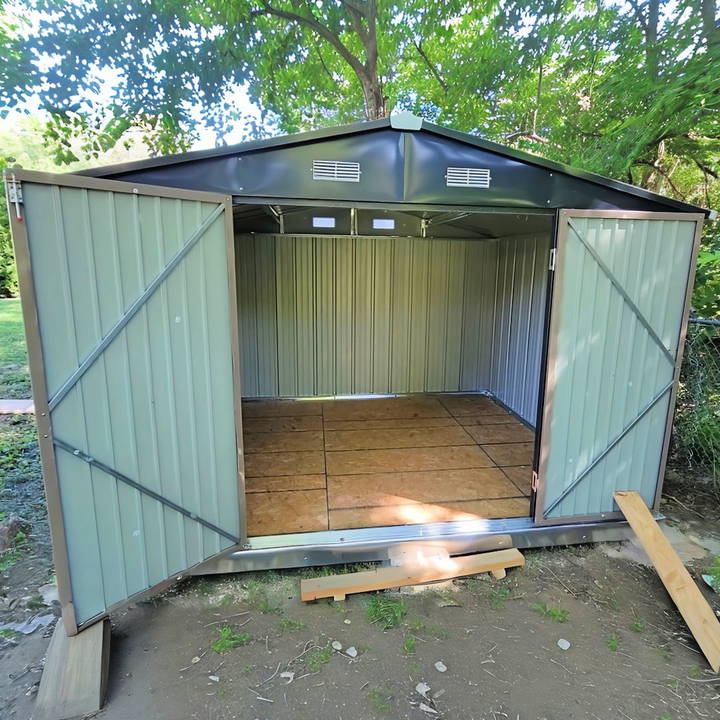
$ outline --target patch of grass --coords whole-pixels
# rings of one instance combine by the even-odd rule
[[[415,635],[422,636],[432,637],[439,640],[443,640],[448,638],[449,634],[446,628],[434,624],[420,618],[411,618],[404,624],[408,629],[412,631]]]
[[[41,471],[34,415],[9,415],[0,417],[0,489],[6,485],[17,483],[23,483],[33,479],[41,480]]]
[[[275,604],[269,599],[266,585],[269,581],[263,582],[260,580],[254,579],[247,582],[248,602],[252,607],[263,614],[282,614],[282,606]]]
[[[230,626],[224,626],[218,630],[218,638],[211,644],[211,648],[218,654],[224,654],[229,652],[234,649],[248,644],[251,639],[250,635],[246,633],[238,633]]]
[[[304,622],[292,619],[287,617],[283,617],[280,622],[279,627],[282,632],[292,632],[300,630],[305,628],[306,624]]]
[[[22,315],[19,297],[18,298],[0,299],[0,398],[29,398],[31,394],[29,373]]]
[[[318,673],[324,665],[328,663],[332,655],[333,650],[329,647],[324,648],[317,648],[307,653],[305,657],[305,666],[308,672],[313,673]]]
[[[13,639],[18,637],[22,634],[17,631],[10,629],[0,630],[0,637],[2,638]]]
[[[548,617],[558,622],[563,623],[567,622],[569,618],[569,611],[562,609],[548,606],[546,603],[536,603],[532,605],[532,609],[537,612],[546,617]]]
[[[401,600],[392,599],[379,595],[375,595],[370,601],[367,607],[367,617],[372,622],[380,622],[384,630],[395,627],[402,622],[408,611],[406,604]]]
[[[661,657],[667,662],[668,662],[672,661],[673,657],[673,652],[670,650],[666,648],[659,648],[658,651]]]
[[[640,633],[644,632],[645,628],[645,624],[638,620],[636,620],[631,623],[630,627],[633,632]]]
[[[688,673],[688,677],[695,679],[703,678],[703,673],[701,669],[696,665],[694,665],[689,668]]]
[[[392,697],[385,692],[380,690],[373,690],[368,693],[368,701],[370,705],[376,712],[383,713],[390,713],[392,710],[392,705],[391,701]]]
[[[611,651],[615,651],[619,650],[620,644],[620,639],[617,635],[613,634],[608,638],[606,642],[607,646]]]
[[[409,635],[404,638],[403,645],[403,649],[406,654],[411,654],[415,652],[416,646],[416,640],[413,636]]]
[[[711,566],[707,568],[707,574],[709,574],[711,578],[711,583],[714,588],[720,588],[720,555],[714,557],[714,560]]]

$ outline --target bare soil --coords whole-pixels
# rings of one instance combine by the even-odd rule
[[[189,578],[162,596],[112,615],[111,666],[107,705],[97,716],[106,720],[260,719],[455,718],[466,720],[545,720],[592,719],[672,720],[720,717],[720,677],[713,675],[653,569],[645,566],[632,543],[526,551],[527,567],[510,571],[504,581],[482,576],[454,581],[451,587],[430,589],[422,594],[381,593],[382,597],[403,604],[407,611],[399,625],[388,629],[367,615],[371,594],[349,596],[347,601],[303,603],[299,598],[299,578],[338,570],[331,568]],[[50,630],[0,640],[0,717],[15,720],[31,719]],[[681,485],[671,485],[665,509],[674,541],[681,544],[689,568],[696,580],[720,548],[716,498],[708,494],[700,506]],[[0,622],[49,611],[28,601],[51,574],[47,530],[41,517],[33,515],[36,530],[22,557],[3,577],[2,596],[26,599],[0,609]],[[240,645],[221,654],[213,646],[226,626]],[[26,487],[14,489],[37,509],[37,477],[31,476]],[[702,586],[715,611],[720,611],[720,598]],[[420,682],[430,686],[422,698],[416,688]],[[344,652],[351,645],[359,653],[354,659]],[[561,638],[571,643],[566,651],[557,646]],[[332,651],[331,642],[340,641],[343,651]],[[438,660],[447,667],[446,673],[436,670]],[[23,512],[13,499],[13,510]]]

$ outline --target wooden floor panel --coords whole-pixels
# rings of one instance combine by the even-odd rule
[[[493,444],[483,446],[484,451],[488,454],[494,463],[500,467],[532,464],[534,445],[531,441],[523,443]]]
[[[323,431],[323,420],[321,415],[306,415],[308,416],[290,417],[253,417],[243,418],[243,433],[307,431]],[[243,404],[243,414],[245,407]]]
[[[325,447],[326,451],[406,448],[422,448],[444,446],[469,445],[475,444],[471,436],[460,426],[453,427],[427,428],[390,428],[374,430],[341,430],[325,432]]]
[[[428,397],[399,397],[395,398],[357,399],[327,401],[322,403],[323,416],[325,421],[354,420],[370,420],[396,418],[411,418],[446,417],[450,414],[436,398]]]
[[[296,532],[307,532],[328,530],[328,518],[326,496],[326,491],[322,489],[248,494],[246,498],[249,536],[267,535]]]
[[[244,447],[245,453],[300,451],[324,451],[324,437],[322,431],[290,431],[288,432],[273,432],[245,433],[244,438]]]
[[[324,429],[328,431],[357,430],[369,430],[393,428],[421,428],[444,427],[457,427],[460,423],[449,415],[441,417],[397,418],[389,418],[369,420],[324,420]]]
[[[254,453],[245,455],[245,477],[267,477],[287,475],[301,475],[325,473],[325,459],[323,451],[316,452],[288,452]]]
[[[476,445],[466,445],[464,446],[370,450],[340,451],[326,452],[327,474],[332,475],[384,472],[443,470],[469,468],[492,467],[493,463],[484,451]]]
[[[527,498],[504,498],[502,499],[476,500],[463,502],[451,502],[440,504],[414,504],[365,508],[329,510],[329,526],[330,530],[442,522],[464,520],[521,517],[529,515],[529,504]]]
[[[534,434],[529,428],[519,423],[514,424],[480,425],[470,426],[465,428],[468,434],[480,445],[488,444],[532,442],[534,439]]]
[[[493,400],[485,395],[465,394],[320,401],[270,400],[243,402],[246,495],[249,536],[472,519],[528,516],[534,433]]]
[[[296,490],[322,489],[325,490],[326,486],[326,477],[324,473],[317,474],[258,477],[252,477],[246,478],[245,487],[247,493],[264,492],[272,492]]]
[[[328,488],[328,504],[331,509],[354,508],[360,507],[474,500],[480,498],[505,498],[519,495],[518,489],[499,468],[472,468],[468,469],[416,472],[380,473],[352,475],[329,475],[327,480]]]

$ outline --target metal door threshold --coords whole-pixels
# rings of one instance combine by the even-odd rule
[[[192,574],[228,573],[361,562],[387,561],[389,549],[398,546],[442,546],[452,555],[458,555],[514,547],[522,549],[529,548],[625,540],[633,534],[626,520],[619,520],[546,526],[537,525],[529,518],[474,520],[413,525],[326,531],[278,535],[249,538],[245,549],[231,548],[226,554],[196,568]]]

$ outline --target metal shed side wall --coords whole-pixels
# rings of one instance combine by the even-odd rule
[[[286,235],[257,234],[236,236],[243,393],[245,397],[284,397],[431,392],[491,391],[531,424],[535,421],[549,236],[544,235],[486,241],[408,238]]]
[[[239,537],[239,492],[232,361],[225,216],[219,213],[198,241],[53,410],[50,418],[55,442],[61,441],[226,530]],[[217,212],[218,203],[27,182],[23,183],[29,249],[48,396],[53,397],[178,251],[192,231]],[[88,621],[129,597],[159,583],[232,545],[229,541],[71,453],[57,449],[56,460],[73,603],[78,624]]]

